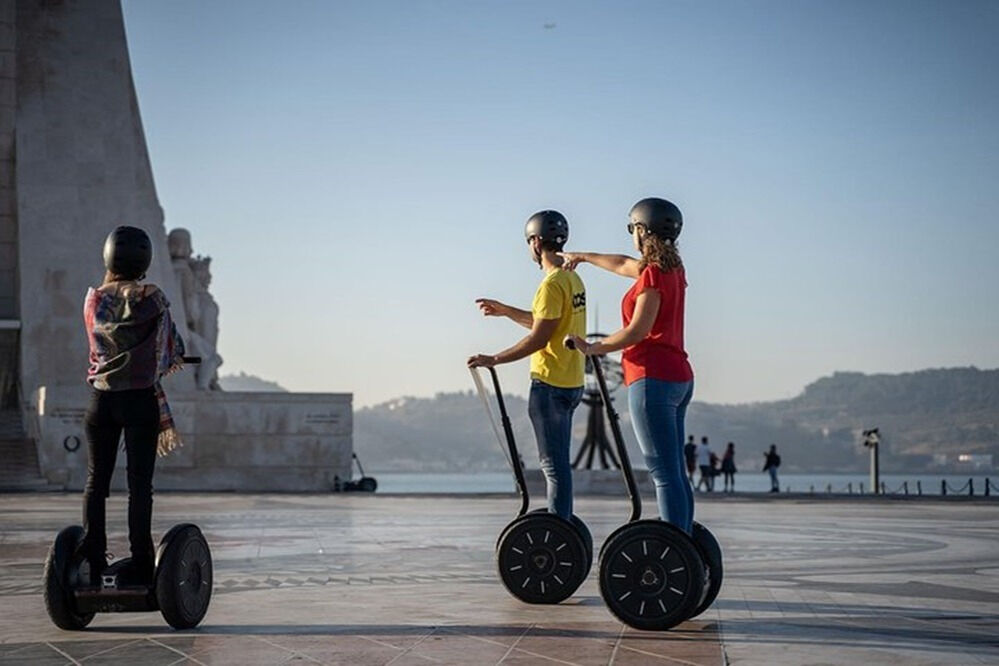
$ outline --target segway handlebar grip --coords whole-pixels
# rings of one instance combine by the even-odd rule
[[[567,349],[574,350],[576,349],[576,345],[574,340],[571,337],[567,336],[564,341],[564,344]]]
[[[200,356],[183,356],[182,359],[184,363],[191,364],[199,364],[202,360]]]

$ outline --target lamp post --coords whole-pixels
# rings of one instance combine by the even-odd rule
[[[863,430],[864,442],[864,446],[870,449],[870,482],[873,494],[880,494],[879,471],[879,450],[880,436],[878,428]]]

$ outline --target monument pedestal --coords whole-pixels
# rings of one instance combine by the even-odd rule
[[[327,492],[333,489],[336,476],[342,481],[350,479],[352,447],[352,394],[176,391],[168,391],[168,400],[184,445],[158,460],[154,483],[155,490],[278,492]],[[35,416],[31,434],[37,445],[40,472],[45,478],[69,490],[83,489],[87,473],[87,447],[82,420],[90,398],[90,389],[85,386],[43,386],[35,392],[33,405]],[[118,457],[112,488],[119,490],[127,488],[123,450]]]

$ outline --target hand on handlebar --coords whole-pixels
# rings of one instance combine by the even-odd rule
[[[577,335],[567,335],[564,340],[564,344],[568,349],[577,350],[586,356],[591,355],[590,350],[593,345]]]
[[[467,365],[469,368],[484,367],[492,367],[497,364],[494,356],[483,354],[477,354],[468,358]]]

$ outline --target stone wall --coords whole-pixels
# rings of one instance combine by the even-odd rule
[[[87,344],[82,324],[82,302],[87,287],[100,282],[103,274],[101,251],[105,235],[117,225],[126,224],[145,228],[154,242],[154,260],[147,279],[161,286],[173,303],[180,303],[167,249],[163,212],[158,202],[133,83],[121,9],[118,2],[71,0],[56,2],[16,0],[16,111],[14,136],[20,308],[22,397],[26,399],[39,387],[82,384],[87,366]],[[192,373],[179,373],[167,386],[182,390],[193,389]],[[186,326],[181,316],[176,323],[186,338]]]
[[[348,394],[272,393],[248,392],[191,392],[173,392],[168,397],[184,446],[157,461],[154,487],[158,490],[322,492],[332,490],[335,476],[345,481],[351,477],[352,435],[352,396]],[[32,399],[38,416],[34,437],[38,448],[39,468],[48,481],[69,490],[82,490],[87,474],[87,447],[82,421],[89,393],[87,388],[60,386],[39,388]],[[120,490],[126,487],[124,451],[119,453],[113,487]]]
[[[0,319],[17,319],[18,313],[16,298],[17,283],[16,208],[14,169],[15,160],[14,137],[16,98],[15,72],[16,55],[15,0],[0,0]]]
[[[18,287],[16,199],[14,169],[15,163],[14,138],[16,99],[16,55],[15,0],[0,0],[0,322],[0,382],[0,408],[16,407],[18,400],[17,392],[19,344],[17,291]]]

